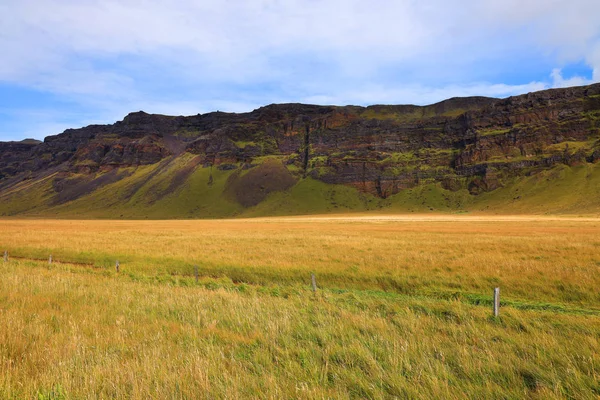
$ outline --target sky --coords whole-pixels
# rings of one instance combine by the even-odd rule
[[[145,0],[1,0],[0,11],[0,141],[43,137],[90,124],[114,123],[135,110],[171,115],[191,115],[213,111],[246,112],[267,104],[293,102],[342,105],[401,104],[431,104],[454,96],[476,96],[505,97],[549,88],[583,85],[600,81],[600,0]]]

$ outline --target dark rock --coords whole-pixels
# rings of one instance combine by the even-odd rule
[[[450,99],[428,106],[399,105],[349,106],[344,107],[297,104],[273,104],[242,114],[217,112],[186,117],[149,114],[141,111],[129,114],[123,120],[111,125],[93,125],[78,129],[68,129],[61,134],[47,137],[43,143],[31,140],[0,143],[0,190],[21,180],[34,178],[56,168],[72,174],[94,174],[124,167],[159,163],[185,152],[198,155],[194,165],[230,170],[253,165],[257,156],[279,156],[287,166],[294,164],[302,174],[328,183],[345,184],[384,198],[424,182],[437,182],[450,191],[467,188],[474,194],[497,189],[507,178],[535,173],[560,163],[571,165],[598,161],[600,154],[598,147],[578,146],[578,150],[562,149],[562,144],[568,142],[592,143],[600,132],[600,83],[591,86],[549,90],[501,99],[475,97]],[[95,187],[104,181],[96,181],[84,188]]]
[[[230,170],[234,170],[238,168],[239,167],[235,164],[222,164],[218,166],[217,169],[225,171]]]

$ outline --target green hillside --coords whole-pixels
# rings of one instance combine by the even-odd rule
[[[512,178],[497,189],[475,195],[464,189],[453,191],[444,189],[440,183],[425,183],[383,199],[345,185],[329,184],[303,175],[293,166],[286,167],[278,158],[265,158],[255,168],[247,169],[240,165],[237,169],[223,170],[198,166],[194,155],[186,154],[180,157],[167,159],[156,164],[115,170],[85,177],[70,176],[64,184],[65,188],[56,196],[56,175],[23,182],[0,195],[0,216],[21,215],[35,217],[79,218],[112,218],[143,219],[251,217],[286,215],[361,212],[417,213],[430,212],[454,213],[465,212],[540,214],[552,213],[583,214],[600,214],[600,167],[596,164],[586,163],[571,167],[562,164],[529,176]]]

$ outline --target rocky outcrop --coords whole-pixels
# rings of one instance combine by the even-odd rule
[[[55,168],[66,174],[92,174],[126,167],[153,164],[187,152],[195,155],[197,168],[214,167],[225,170],[251,166],[262,156],[278,157],[298,177],[309,176],[327,183],[345,184],[383,198],[423,183],[437,182],[449,190],[467,189],[473,194],[494,190],[513,176],[532,174],[559,164],[596,163],[600,158],[600,84],[590,86],[549,90],[501,99],[480,97],[454,98],[430,106],[394,105],[376,105],[368,107],[347,106],[343,107],[296,104],[281,104],[265,106],[251,112],[238,114],[218,112],[185,117],[132,113],[113,125],[93,125],[78,129],[69,129],[58,135],[47,137],[43,143],[25,142],[0,143],[0,188]]]
[[[0,142],[0,180],[16,174],[20,172],[21,163],[25,160],[29,159],[33,149],[37,147],[41,142],[31,139],[27,139],[19,142]]]

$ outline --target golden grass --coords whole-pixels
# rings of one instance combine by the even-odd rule
[[[592,398],[599,394],[600,336],[597,316],[558,314],[546,311],[521,311],[506,306],[498,320],[489,317],[489,309],[456,301],[410,298],[380,299],[361,292],[338,294],[322,290],[315,299],[306,289],[281,297],[250,288],[246,291],[175,286],[156,283],[133,282],[127,275],[105,274],[101,271],[58,265],[49,269],[42,263],[11,261],[0,270],[0,397],[58,399],[101,398],[127,399],[200,398],[449,398]]]
[[[0,267],[0,398],[76,399],[81,398],[461,398],[597,398],[600,394],[600,220],[592,218],[418,216],[334,216],[192,221],[110,221],[0,220],[0,250],[9,249],[11,260]],[[501,286],[503,305],[499,319],[492,318],[489,304],[493,286]],[[309,279],[314,270],[320,289],[315,297],[309,290]],[[200,282],[194,282],[193,264],[200,265]],[[50,253],[57,262],[31,261],[32,257],[46,260]],[[114,260],[121,261],[121,273],[114,272]],[[96,267],[72,264],[66,261],[89,263]]]
[[[596,305],[600,303],[600,220],[592,218],[497,217],[424,216],[418,217],[365,216],[359,217],[308,217],[189,221],[73,221],[51,220],[0,220],[0,250],[6,247],[13,256],[45,259],[50,253],[58,260],[89,263],[108,268],[118,259],[124,272],[141,275],[192,275],[194,265],[199,265],[201,274],[216,277],[228,277],[235,281],[253,284],[302,284],[307,282],[311,272],[315,272],[321,285],[333,288],[381,289],[404,293],[428,291],[455,291],[488,294],[493,286],[500,286],[508,298]]]

